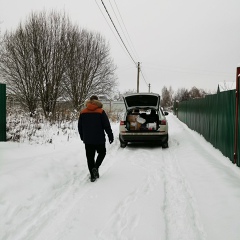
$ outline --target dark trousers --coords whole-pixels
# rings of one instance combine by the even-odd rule
[[[88,166],[90,174],[92,175],[92,170],[93,168],[97,168],[98,169],[102,163],[104,158],[105,158],[106,153],[106,149],[105,144],[97,144],[99,145],[93,144],[85,144],[86,155],[87,159]],[[96,160],[95,162],[95,157],[96,151],[98,154]]]

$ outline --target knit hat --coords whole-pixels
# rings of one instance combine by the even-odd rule
[[[90,98],[90,100],[98,100],[98,97],[96,95],[92,95]]]

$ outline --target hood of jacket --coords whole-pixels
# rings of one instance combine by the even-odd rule
[[[98,108],[102,108],[103,106],[103,104],[98,100],[88,100],[85,105],[86,105],[87,109],[91,111],[93,111],[97,109]]]

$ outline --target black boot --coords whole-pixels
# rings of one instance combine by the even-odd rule
[[[90,176],[90,180],[91,182],[95,182],[96,178],[95,176]]]
[[[99,178],[99,173],[97,168],[93,168],[92,171],[93,175],[95,178],[95,179]]]

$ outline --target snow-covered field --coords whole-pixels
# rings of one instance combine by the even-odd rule
[[[142,144],[138,145],[130,145],[124,149],[119,148],[118,135],[118,123],[112,123],[115,139],[113,145],[107,144],[107,155],[100,170],[100,179],[92,184],[89,180],[84,147],[77,133],[69,138],[64,135],[56,135],[52,144],[0,143],[0,240],[132,240],[240,240],[240,169],[234,165],[217,150],[208,143],[198,134],[190,130],[173,115],[168,116],[170,137],[168,150],[158,146]]]

